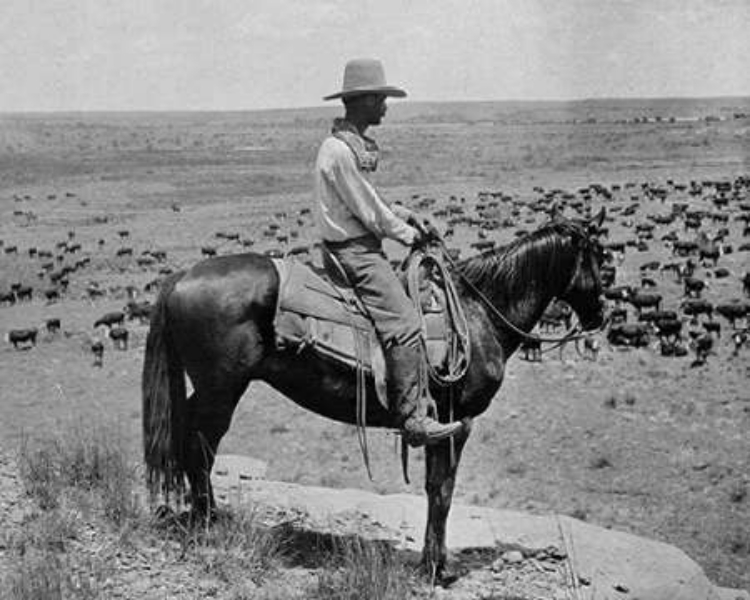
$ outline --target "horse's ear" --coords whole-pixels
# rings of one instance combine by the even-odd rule
[[[598,214],[591,218],[588,224],[590,232],[594,233],[598,233],[602,226],[606,215],[606,211],[604,207],[602,207]]]
[[[562,216],[559,206],[558,202],[554,201],[548,211],[549,220],[552,222],[560,220]]]

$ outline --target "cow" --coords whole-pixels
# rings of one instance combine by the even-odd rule
[[[0,304],[11,306],[16,303],[16,295],[11,291],[0,293]]]
[[[109,336],[111,340],[112,338],[114,348],[121,350],[128,350],[128,345],[129,331],[124,327],[119,326],[117,327],[112,327],[109,331]]]
[[[696,299],[690,298],[685,300],[681,304],[681,308],[685,315],[693,317],[693,322],[697,322],[698,315],[705,314],[709,319],[713,317],[714,305],[704,299]]]
[[[90,349],[94,357],[94,361],[93,366],[101,368],[103,365],[104,343],[100,340],[94,340],[91,344]]]
[[[94,322],[94,328],[101,326],[105,326],[109,329],[116,325],[123,325],[125,318],[125,314],[120,311],[113,311],[105,314]]]
[[[750,312],[750,304],[742,302],[730,302],[732,303],[721,304],[717,305],[715,311],[730,322],[730,326],[734,329],[736,329],[736,321],[746,318]]]
[[[129,301],[123,310],[129,320],[139,319],[140,323],[145,323],[149,321],[151,314],[152,306],[150,302],[146,300],[140,302],[134,301]]]
[[[541,340],[530,338],[524,340],[521,344],[520,348],[523,353],[523,359],[532,362],[541,362],[542,358],[541,347]]]
[[[703,280],[690,276],[683,278],[684,292],[684,296],[689,297],[700,298],[702,292],[706,286],[706,284]]]
[[[60,331],[61,326],[61,322],[59,318],[50,318],[45,320],[45,327],[47,331],[50,335],[54,335]]]
[[[30,328],[26,329],[16,329],[12,330],[8,333],[6,338],[9,343],[13,344],[14,348],[18,350],[22,348],[24,344],[29,344],[29,348],[35,346],[38,332],[37,328]]]
[[[645,347],[650,343],[650,336],[648,326],[641,323],[620,323],[611,326],[607,333],[607,341],[614,346]]]
[[[693,341],[693,347],[696,357],[690,366],[695,367],[700,366],[705,364],[710,353],[712,353],[714,342],[713,338],[708,332],[697,336]]]
[[[625,300],[635,307],[639,315],[640,315],[645,308],[652,308],[658,311],[661,310],[661,306],[662,298],[661,294],[647,293],[637,290],[636,290]]]
[[[21,286],[16,289],[16,299],[20,302],[24,300],[31,301],[33,296],[33,288],[30,286]]]
[[[733,354],[736,357],[743,346],[747,343],[748,339],[748,330],[747,328],[740,330],[734,331],[732,335],[732,340],[734,345]]]

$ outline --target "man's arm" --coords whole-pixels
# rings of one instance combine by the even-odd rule
[[[403,207],[393,210],[382,200],[373,186],[361,173],[349,148],[342,144],[340,148],[336,148],[330,167],[325,174],[338,193],[341,199],[366,228],[380,237],[387,237],[406,245],[412,245],[418,236],[417,230],[395,213],[401,209],[408,210]]]

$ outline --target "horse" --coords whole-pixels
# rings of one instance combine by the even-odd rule
[[[262,254],[246,253],[207,259],[165,278],[152,312],[142,372],[142,424],[147,483],[152,497],[188,497],[191,514],[210,520],[216,509],[210,475],[218,445],[229,427],[234,410],[251,380],[261,379],[304,408],[331,419],[348,424],[357,424],[356,392],[358,381],[356,370],[303,351],[276,348],[273,325],[279,291],[279,275],[271,260]],[[465,426],[454,438],[426,447],[426,488],[428,511],[422,559],[426,571],[436,578],[446,576],[446,524],[451,505],[458,464],[474,419],[486,410],[502,384],[505,365],[555,297],[571,305],[585,331],[603,326],[605,306],[599,270],[604,255],[596,233],[604,217],[604,210],[594,219],[576,221],[557,218],[503,248],[496,248],[453,264],[452,276],[469,325],[471,361],[463,380],[451,390],[430,385],[440,420],[461,419]],[[395,428],[394,415],[375,401],[366,404],[366,425],[374,427]],[[375,385],[368,373],[366,391],[374,398]],[[189,376],[195,392],[187,398],[185,374]]]

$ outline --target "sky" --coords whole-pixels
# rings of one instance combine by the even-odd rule
[[[570,99],[608,97],[750,96],[750,0],[44,0],[0,0],[0,111],[141,110],[237,110],[323,106],[322,96],[340,90],[344,63],[350,58],[373,57],[383,60],[389,84],[403,86],[414,101]]]

